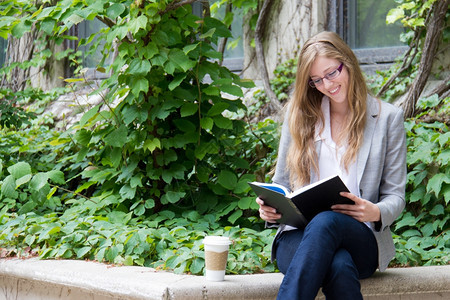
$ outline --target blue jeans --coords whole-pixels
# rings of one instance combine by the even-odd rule
[[[315,299],[321,286],[326,299],[363,299],[360,290],[360,284],[359,280],[371,276],[375,271],[378,265],[378,252],[376,240],[370,228],[349,216],[337,212],[325,211],[315,216],[305,228],[283,232],[275,241],[277,265],[280,271],[285,275],[279,290],[277,300],[298,299],[304,300]]]

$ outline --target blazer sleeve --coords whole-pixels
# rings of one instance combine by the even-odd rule
[[[375,204],[379,207],[381,215],[381,221],[375,223],[375,231],[383,231],[390,226],[401,213],[405,206],[405,194],[406,176],[407,172],[406,167],[406,135],[404,125],[403,111],[397,108],[394,113],[389,116],[386,121],[388,125],[386,127],[386,151],[385,160],[383,166],[379,190],[379,201]]]

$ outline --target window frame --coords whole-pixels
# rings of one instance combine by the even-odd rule
[[[408,46],[393,46],[389,47],[352,49],[359,61],[364,72],[373,73],[377,70],[389,68],[395,61],[395,59],[407,52]],[[339,34],[345,42],[348,42],[350,32],[346,29],[351,25],[348,17],[349,15],[349,0],[327,0],[327,15],[326,30],[335,32]]]

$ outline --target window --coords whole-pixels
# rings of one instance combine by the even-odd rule
[[[96,51],[90,51],[89,48],[93,44],[99,39],[97,35],[89,45],[79,47],[78,50],[82,51],[83,66],[88,70],[86,74],[87,78],[98,78],[98,79],[107,77],[108,75],[104,73],[97,72],[96,69],[98,65],[102,60],[103,54],[101,51],[105,42],[102,40],[98,46]],[[83,21],[77,25],[77,35],[79,39],[89,39],[90,36],[95,33],[98,33],[101,29],[107,26],[100,21],[101,20],[95,19],[91,21]],[[104,65],[107,66],[112,63],[112,53],[110,53],[110,56],[105,60]]]
[[[7,40],[0,38],[0,67],[2,67],[5,61],[6,56]]]
[[[403,27],[399,24],[386,24],[386,16],[389,10],[397,6],[397,3],[393,0],[328,0],[328,16],[327,29],[338,33],[349,45],[353,49],[359,60],[364,71],[371,72],[382,67],[387,67],[399,56],[405,52],[406,48],[399,40],[399,35],[403,32]]]

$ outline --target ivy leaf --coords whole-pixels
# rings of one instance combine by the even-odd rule
[[[204,259],[197,257],[195,258],[194,258],[192,262],[190,267],[190,271],[194,274],[200,274],[202,270],[203,269],[205,264]]]
[[[184,197],[186,193],[182,192],[168,191],[168,192],[164,194],[161,198],[161,203],[164,204],[173,203],[171,204],[177,203],[180,199]]]
[[[17,199],[18,198],[18,194],[16,190],[15,191],[16,186],[16,182],[13,176],[12,175],[8,175],[3,181],[1,188],[1,193],[4,197],[13,199]]]
[[[28,182],[29,182],[32,177],[32,174],[28,174],[24,176],[23,176],[20,178],[16,180],[16,188]]]
[[[84,257],[92,248],[90,246],[87,246],[80,248],[76,250],[75,251],[76,254],[78,259],[80,259]]]
[[[15,38],[20,39],[25,33],[30,31],[32,23],[28,20],[27,19],[23,19],[13,27],[11,33]]]
[[[139,204],[133,211],[133,212],[136,216],[140,216],[144,214],[146,210],[144,204]]]
[[[200,35],[199,38],[202,39],[208,38],[213,36],[214,33],[216,29],[214,28],[209,29],[207,32],[206,32]]]
[[[252,203],[255,202],[255,198],[253,197],[243,197],[239,200],[238,205],[238,207],[243,210],[248,209],[252,207]]]
[[[231,120],[226,118],[221,115],[218,115],[214,117],[214,122],[217,127],[224,129],[231,129],[233,128],[233,124]]]
[[[217,181],[220,185],[229,190],[234,190],[237,184],[237,176],[232,172],[227,170],[223,170],[219,173]]]
[[[188,103],[190,102],[186,103],[182,106],[180,111],[181,117],[191,116],[197,112],[199,107],[198,104],[194,103]]]
[[[138,98],[141,91],[145,93],[146,92],[149,90],[149,84],[148,80],[144,78],[141,78],[134,82],[133,81],[132,89],[132,93]]]
[[[432,223],[428,223],[424,225],[421,229],[421,231],[424,237],[427,237],[432,235],[434,231],[433,226],[433,224]]]
[[[154,138],[152,139],[148,139],[144,142],[144,146],[143,147],[151,152],[152,152],[157,148],[161,149],[161,144],[159,139],[158,138]]]
[[[52,19],[44,19],[40,25],[40,27],[47,35],[51,35],[56,24],[56,21]]]
[[[215,35],[222,37],[231,38],[232,38],[232,36],[231,32],[224,23],[217,19],[209,17],[205,18],[204,17],[204,21],[206,28],[216,29],[215,30]]]
[[[8,172],[16,179],[23,177],[23,176],[31,174],[31,167],[28,163],[24,162],[19,162],[7,168]]]
[[[218,96],[220,95],[220,91],[219,88],[211,85],[206,88],[202,90],[206,95],[214,96]]]
[[[441,191],[441,187],[444,182],[446,183],[450,183],[450,179],[446,174],[442,173],[437,173],[439,174],[434,175],[429,181],[427,185],[427,192],[434,192],[437,198],[438,196],[439,198],[439,194]]]
[[[128,25],[128,27],[131,33],[135,34],[141,29],[145,29],[148,21],[147,17],[144,15],[140,15],[139,17],[135,19],[131,19]]]
[[[395,22],[400,19],[403,19],[405,15],[403,10],[404,9],[396,7],[398,8],[394,8],[389,11],[386,18],[386,22],[387,24],[391,24]]]
[[[59,184],[65,184],[66,182],[64,178],[64,173],[58,170],[52,170],[48,172],[47,173],[48,178],[54,182],[54,183]]]
[[[125,7],[123,4],[119,3],[116,3],[107,8],[106,13],[109,18],[114,19],[115,19],[125,11]]]
[[[18,214],[25,214],[33,210],[37,205],[37,203],[33,201],[29,201],[26,203],[19,209]]]
[[[443,205],[439,204],[435,206],[434,206],[432,210],[431,209],[430,214],[436,216],[445,214],[444,213],[444,209]]]
[[[233,224],[235,224],[236,220],[237,221],[241,216],[242,218],[243,212],[242,210],[236,210],[232,215],[228,217],[228,221]]]
[[[82,17],[74,13],[75,14],[71,14],[67,19],[67,21],[68,21],[73,24],[75,25],[80,23],[86,19]]]
[[[84,114],[83,115],[80,120],[80,126],[82,127],[91,119],[96,115],[98,111],[100,106],[98,105],[97,105]]]
[[[123,185],[119,192],[120,196],[121,194],[122,199],[133,199],[135,196],[136,192],[136,188],[131,188],[129,185],[125,184],[127,185]]]
[[[395,223],[395,230],[398,230],[403,227],[408,226],[413,227],[415,226],[417,222],[415,217],[410,213],[406,213],[400,220]]]
[[[197,47],[200,43],[198,43],[194,44],[188,45],[183,48],[183,51],[186,55]]]
[[[128,69],[128,72],[133,75],[144,75],[148,73],[150,71],[151,67],[150,62],[147,60],[142,60],[138,58],[136,58],[132,60]]]
[[[230,84],[225,85],[225,84],[220,87],[221,91],[229,94],[235,96],[239,97],[243,97],[243,93],[241,88],[238,86]]]
[[[438,140],[441,147],[445,147],[443,146],[450,143],[450,131],[449,131],[445,133],[440,135],[439,136]]]
[[[229,107],[229,105],[228,103],[220,102],[221,103],[214,104],[208,112],[207,115],[210,116],[215,116],[220,114],[224,111]]]
[[[172,80],[168,86],[169,90],[172,91],[181,84],[182,81],[187,77],[187,73],[185,74],[177,74],[173,80]]]
[[[75,140],[79,143],[84,146],[88,146],[89,143],[91,139],[91,132],[85,129],[80,129],[82,130],[78,130],[75,134]]]
[[[447,185],[442,188],[442,189],[444,197],[444,198],[446,205],[448,205],[450,201],[450,185]]]
[[[30,183],[30,188],[35,191],[38,191],[48,184],[48,177],[47,173],[38,173],[34,175]]]
[[[203,117],[200,121],[200,124],[203,129],[207,130],[211,130],[213,128],[214,122],[212,118],[207,117]]]
[[[120,127],[116,129],[106,136],[104,140],[106,144],[111,146],[116,147],[122,148],[125,144],[127,141],[127,137],[128,131],[126,126],[125,125],[121,125]]]
[[[196,63],[195,61],[191,61],[182,50],[178,49],[171,49],[168,56],[169,60],[176,64],[178,66],[185,72],[194,67]]]

